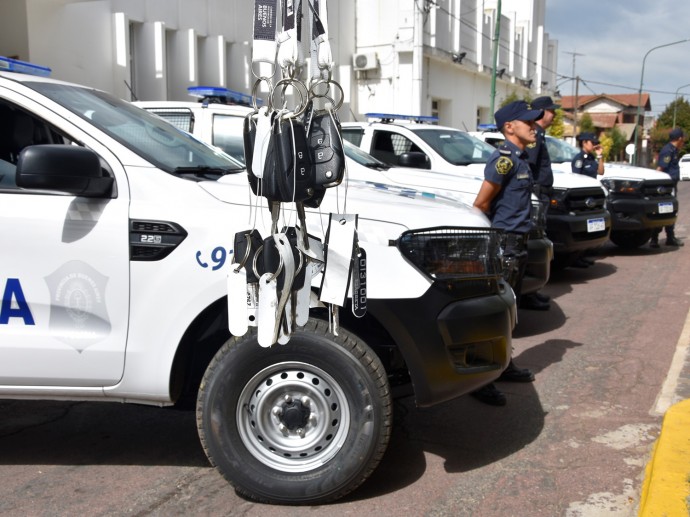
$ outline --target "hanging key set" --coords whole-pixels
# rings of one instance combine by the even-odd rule
[[[328,307],[329,330],[338,335],[338,308],[345,305],[348,293],[352,294],[352,311],[357,318],[366,314],[366,253],[358,246],[356,214],[331,214],[324,242],[307,233],[306,208],[319,208],[328,188],[336,187],[343,182],[346,170],[342,137],[337,112],[344,100],[343,89],[330,77],[333,65],[327,33],[326,0],[303,0],[309,6],[311,73],[308,86],[298,78],[305,65],[301,40],[302,0],[280,0],[282,30],[276,31],[277,0],[255,0],[252,71],[257,79],[252,90],[253,110],[244,120],[244,149],[249,184],[259,206],[263,197],[271,214],[271,234],[264,238],[256,228],[236,233],[234,241],[234,257],[228,277],[228,307],[229,329],[234,336],[244,335],[251,326],[257,327],[258,342],[263,347],[287,343],[295,328],[306,324],[312,304]],[[297,222],[280,224],[287,204],[294,206]],[[268,104],[258,108],[257,96],[262,85],[268,89]],[[312,293],[312,282],[318,275],[322,275],[318,299]],[[273,85],[277,62],[282,77]],[[256,64],[270,72],[262,75],[255,70]]]

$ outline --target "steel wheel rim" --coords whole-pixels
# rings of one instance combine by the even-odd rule
[[[237,407],[236,421],[241,439],[252,456],[265,465],[286,472],[305,472],[319,467],[331,460],[338,453],[347,437],[351,416],[344,391],[330,375],[316,366],[300,362],[284,362],[269,366],[252,377],[241,393]]]

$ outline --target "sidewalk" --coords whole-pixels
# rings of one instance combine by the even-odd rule
[[[657,409],[668,407],[665,414],[660,435],[654,447],[651,458],[646,467],[644,483],[642,489],[638,517],[690,517],[690,340],[690,315],[689,315],[679,341],[669,377],[674,377],[671,382],[672,386],[664,386],[662,396],[657,405]],[[675,400],[683,400],[667,407]],[[675,366],[678,371],[672,371]]]

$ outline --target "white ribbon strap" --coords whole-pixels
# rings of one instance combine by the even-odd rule
[[[312,39],[310,49],[312,69],[312,77],[319,79],[329,79],[334,64],[329,40],[327,14],[327,0],[308,0],[311,11],[310,23]]]
[[[252,63],[267,63],[275,65],[277,47],[276,36],[276,18],[277,0],[255,0],[253,36]]]
[[[284,70],[293,70],[304,62],[301,46],[301,32],[302,0],[282,0],[282,30],[278,35],[278,65]]]

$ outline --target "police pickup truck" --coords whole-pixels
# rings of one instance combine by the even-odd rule
[[[202,140],[220,148],[240,161],[244,160],[242,129],[244,118],[252,109],[235,103],[244,100],[233,91],[230,105],[223,102],[228,95],[225,88],[190,87],[190,94],[201,97],[202,102],[156,101],[141,101],[134,104],[162,117],[181,129],[190,132]],[[416,192],[425,196],[455,200],[471,207],[482,182],[482,178],[445,173],[432,173],[428,170],[409,167],[395,167],[379,160],[345,139],[343,143],[346,157],[348,178],[375,188],[403,194]],[[534,225],[529,246],[529,261],[522,287],[522,293],[536,292],[548,282],[554,245],[545,236],[545,225],[541,205],[534,199],[532,215]],[[464,212],[459,214],[461,220]]]
[[[483,178],[483,168],[495,148],[466,132],[436,124],[436,117],[408,117],[397,115],[368,113],[369,122],[347,122],[343,124],[344,137],[381,160],[393,165],[423,168],[436,172]],[[588,249],[597,247],[608,240],[610,217],[605,208],[605,194],[600,185],[595,181],[568,178],[554,185],[554,198],[546,214],[546,236],[553,244],[554,264],[558,266],[568,264]]]
[[[674,190],[674,183],[666,173],[624,164],[606,163],[604,175],[599,178],[607,193],[606,203],[612,218],[610,240],[623,249],[635,249],[645,244],[650,238],[654,229],[673,224],[677,218],[678,204]],[[572,174],[571,162],[579,152],[577,148],[562,140],[547,136],[547,144],[554,171]]]
[[[509,361],[516,304],[511,289],[501,278],[498,235],[481,214],[429,200],[369,189],[347,188],[348,211],[359,214],[358,241],[367,254],[367,312],[361,319],[353,316],[349,300],[342,309],[336,336],[318,299],[318,275],[315,279],[308,323],[296,329],[287,344],[262,348],[253,327],[243,336],[231,336],[228,327],[227,275],[232,271],[234,234],[255,228],[268,237],[271,215],[250,192],[245,168],[237,161],[155,116],[104,92],[35,75],[0,71],[0,238],[4,244],[0,282],[0,398],[112,401],[166,406],[187,400],[195,401],[200,439],[212,465],[246,498],[277,504],[319,504],[340,498],[364,482],[383,456],[392,430],[392,395],[413,395],[418,406],[429,406],[461,396],[497,378]],[[331,190],[318,211],[307,212],[308,233],[321,240],[331,212],[335,213],[346,192]]]

